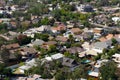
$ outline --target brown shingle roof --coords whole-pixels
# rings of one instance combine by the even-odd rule
[[[71,28],[73,29],[69,30],[75,34],[78,34],[82,32],[83,31],[78,28]]]
[[[49,41],[42,44],[49,45],[54,45],[58,43],[55,41]]]
[[[105,37],[109,40],[111,39],[115,36],[113,34],[109,34]]]
[[[56,39],[58,41],[65,42],[69,39],[68,38],[61,36],[57,36]]]
[[[19,47],[21,46],[17,43],[13,43],[15,44],[11,44],[3,46],[3,48],[10,49],[20,48]]]

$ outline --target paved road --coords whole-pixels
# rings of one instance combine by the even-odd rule
[[[93,25],[104,28],[108,27],[108,26],[95,23],[90,22],[91,25]]]

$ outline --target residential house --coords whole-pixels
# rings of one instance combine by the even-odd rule
[[[90,57],[87,59],[91,59],[93,57],[98,55],[98,53],[94,50],[88,50],[78,53],[80,58],[82,58],[88,56]]]
[[[40,46],[45,49],[50,49],[48,48],[52,45],[56,45],[58,43],[55,41],[47,41],[49,42],[45,42]]]
[[[73,28],[69,31],[74,35],[78,35],[82,33],[82,30],[78,28]]]
[[[30,43],[30,45],[35,46],[39,46],[43,44],[44,42],[44,41],[40,39],[36,39],[36,40]]]
[[[112,55],[112,59],[117,63],[120,65],[120,54],[115,53],[117,54]]]
[[[11,31],[10,31],[5,35],[10,39],[8,40],[13,40],[15,38],[19,35],[19,33]]]
[[[37,51],[32,47],[22,47],[24,48],[20,48],[19,50],[22,55],[25,56],[29,57],[33,56],[37,54]]]
[[[84,49],[80,47],[72,47],[65,50],[72,54],[74,54],[79,53],[84,51]]]
[[[73,28],[67,31],[67,32],[63,34],[65,38],[66,37],[69,37],[69,35],[73,35],[75,38],[76,35],[80,35],[82,32],[82,30],[78,28]]]
[[[83,49],[88,50],[92,49],[91,48],[91,46],[89,42],[84,42],[82,45]]]
[[[107,40],[110,40],[115,37],[114,36],[113,34],[108,34],[106,37]]]
[[[76,66],[77,64],[75,60],[70,58],[64,57],[63,60],[62,65],[65,66],[70,67],[71,68]]]
[[[45,25],[43,25],[37,28],[31,28],[23,32],[23,34],[27,35],[28,36],[32,36],[30,37],[34,38],[34,34],[37,33],[41,33],[45,31],[50,31],[50,26],[48,25],[49,26]]]
[[[61,43],[64,43],[68,41],[68,38],[62,36],[58,36],[54,39],[57,41]]]
[[[9,50],[12,50],[20,48],[20,45],[17,43],[13,43],[15,44],[4,45],[3,44],[2,49],[5,48]]]
[[[95,35],[91,32],[84,32],[83,34],[82,32],[83,40],[87,41],[86,40],[90,41],[88,40],[91,40],[94,36]]]
[[[97,51],[98,53],[102,53],[103,50],[111,47],[112,43],[112,41],[110,40],[103,42],[98,42],[94,43],[93,48],[93,50]]]
[[[62,31],[66,30],[68,28],[63,24],[59,24],[55,27],[52,27],[51,30],[53,33],[60,33]]]
[[[102,42],[109,40],[110,40],[115,37],[114,36],[113,34],[108,34],[107,36],[99,38],[98,40],[100,40]]]

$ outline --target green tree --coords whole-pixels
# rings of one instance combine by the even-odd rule
[[[0,51],[0,55],[2,59],[2,60],[4,63],[8,63],[10,55],[9,50],[5,48],[4,48]]]
[[[22,58],[22,56],[19,51],[16,51],[14,54],[17,60],[20,61]]]
[[[117,44],[117,40],[114,38],[112,38],[112,45],[113,45]]]
[[[85,71],[85,67],[86,66],[82,65],[81,66],[75,69],[72,73],[72,79],[73,79],[86,78],[87,76],[87,72]]]
[[[74,41],[74,39],[73,35],[69,35],[70,44],[71,43],[75,42]]]
[[[16,40],[20,45],[24,45],[30,43],[32,38],[25,35],[19,35],[16,39]]]
[[[55,52],[57,52],[57,49],[55,45],[50,45],[48,52],[50,53]]]
[[[47,34],[42,34],[36,33],[34,37],[36,39],[41,39],[45,41],[48,41],[49,35]]]
[[[11,69],[7,68],[6,68],[5,64],[0,63],[0,75],[5,75],[5,76],[9,77],[13,74],[12,73]]]
[[[65,80],[65,76],[64,76],[62,71],[60,71],[56,73],[55,76],[55,80]]]
[[[106,63],[100,67],[100,74],[101,80],[117,80],[116,77],[115,73],[117,68],[116,64],[112,61]]]
[[[41,25],[49,25],[50,24],[50,20],[46,17],[45,18],[41,20]]]

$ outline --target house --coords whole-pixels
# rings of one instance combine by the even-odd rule
[[[31,42],[31,45],[34,46],[39,46],[43,44],[44,42],[44,41],[40,39],[36,39],[35,41]]]
[[[114,36],[113,34],[108,34],[106,37],[107,40],[110,40],[115,37]]]
[[[102,42],[109,40],[110,40],[115,37],[114,36],[113,34],[109,34],[104,37],[99,38],[98,40],[100,40]]]
[[[112,44],[112,41],[110,40],[103,42],[98,42],[94,43],[93,48],[93,50],[97,51],[98,53],[102,53],[103,49],[110,48]]]
[[[61,36],[57,36],[55,39],[55,40],[61,42],[59,43],[64,43],[68,41],[68,38]]]
[[[65,50],[72,54],[74,54],[79,53],[84,51],[84,49],[80,47],[72,47]]]
[[[88,56],[92,56],[90,57],[94,56],[97,56],[98,54],[96,51],[92,50],[88,50],[86,51],[85,51],[78,53],[80,58],[81,58]]]
[[[60,53],[56,53],[58,54],[51,55],[51,58],[54,60],[59,60],[63,58],[64,56],[64,55]]]
[[[55,53],[57,54],[54,54],[50,56],[46,56],[45,59],[46,60],[49,62],[49,61],[58,60],[62,61],[62,60],[64,56],[64,55],[60,53]],[[43,60],[44,60],[44,59],[43,58]]]
[[[84,32],[83,34],[82,32],[83,40],[88,40],[88,41],[93,38],[94,34],[91,32]]]
[[[7,32],[9,33],[3,34],[8,37],[9,40],[13,40],[15,38],[19,35],[19,33],[11,31]]]
[[[40,46],[45,49],[50,49],[48,48],[52,45],[56,45],[58,43],[55,41],[47,41],[49,42],[45,42]]]
[[[78,28],[72,28],[71,30],[70,28],[70,32],[74,35],[77,35],[83,33],[81,32],[83,31]]]
[[[91,48],[91,46],[89,42],[84,42],[82,45],[82,47],[86,50],[90,50]]]
[[[5,48],[9,50],[12,50],[20,48],[20,45],[17,43],[13,43],[15,44],[3,45],[2,48]]]
[[[34,48],[30,47],[24,47],[19,49],[20,53],[24,56],[31,56],[37,54],[37,52]]]
[[[112,58],[115,62],[120,64],[120,54],[115,53],[117,54],[112,55]]]
[[[80,35],[82,32],[82,30],[78,28],[72,28],[72,29],[65,31],[67,32],[63,34],[65,38],[66,37],[69,37],[69,35],[73,35],[75,38],[76,35]]]
[[[50,31],[50,26],[48,25],[43,25],[37,28],[31,28],[23,32],[23,34],[27,35],[28,36],[32,36],[30,37],[34,38],[34,34],[37,33],[41,33],[45,31],[48,31],[46,32]]]
[[[60,23],[62,24],[59,24],[55,27],[51,27],[51,31],[54,33],[60,33],[62,31],[66,30],[67,28],[64,24]]]
[[[76,66],[77,64],[75,60],[70,58],[64,57],[63,60],[62,65],[65,66],[70,67],[71,68]]]

